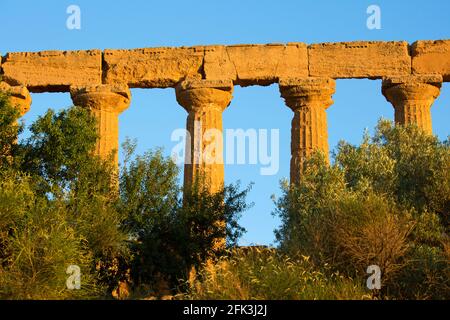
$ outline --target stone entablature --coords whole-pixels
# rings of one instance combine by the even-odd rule
[[[285,78],[323,77],[335,79],[356,78],[382,79],[383,77],[417,75],[441,75],[444,81],[450,81],[450,40],[436,40],[434,41],[418,41],[410,45],[403,41],[368,41],[310,44],[298,43],[255,45],[219,45],[205,46],[148,48],[124,50],[120,49],[65,51],[51,51],[8,53],[2,58],[1,73],[4,81],[13,86],[24,85],[32,92],[68,92],[71,86],[88,86],[106,84],[125,83],[131,88],[161,88],[174,87],[180,82],[187,79],[232,81],[234,85],[269,85]]]

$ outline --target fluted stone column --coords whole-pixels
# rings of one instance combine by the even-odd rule
[[[395,123],[405,125],[415,123],[426,132],[432,134],[431,106],[436,98],[439,96],[442,83],[442,77],[438,75],[422,76],[416,76],[412,75],[407,77],[387,77],[383,79],[382,88],[382,93],[393,106],[395,110]]]
[[[32,101],[31,96],[28,90],[25,86],[12,86],[4,82],[0,82],[0,91],[2,91],[10,94],[10,97],[9,97],[11,105],[18,108],[22,117],[29,111]]]
[[[185,108],[188,114],[186,127],[190,137],[186,138],[186,152],[184,172],[184,191],[190,191],[194,183],[198,183],[200,188],[205,188],[212,194],[221,190],[224,185],[223,138],[222,113],[230,103],[232,98],[233,85],[231,81],[189,80],[180,83],[176,88],[176,97],[179,104]],[[226,246],[226,236],[222,238],[216,239],[211,248],[214,252],[221,252]],[[226,221],[223,219],[215,222],[216,226],[222,230],[225,236]]]
[[[231,81],[189,80],[180,83],[176,88],[176,97],[179,104],[185,108],[188,113],[187,122],[186,126],[190,136],[186,141],[186,152],[184,174],[184,190],[190,190],[194,182],[197,182],[208,189],[212,194],[218,191],[224,186],[224,175],[222,123],[222,113],[230,103],[232,98],[233,85]]]
[[[131,94],[129,90],[128,86],[119,84],[117,85],[101,85],[85,87],[72,87],[70,91],[73,102],[75,105],[88,108],[96,118],[98,122],[99,139],[96,146],[96,154],[104,159],[108,159],[112,152],[115,152],[114,161],[117,167],[118,165],[119,137],[119,114],[129,107]]]
[[[326,109],[333,103],[332,96],[335,91],[335,80],[327,78],[300,78],[296,79],[281,79],[279,83],[281,95],[285,100],[286,105],[295,113],[291,125],[291,149],[290,178],[291,184],[297,184],[300,179],[304,161],[316,150],[321,150],[328,159],[328,151],[329,153],[327,126]]]

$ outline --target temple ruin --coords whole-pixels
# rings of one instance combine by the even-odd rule
[[[406,42],[351,42],[310,44],[298,43],[255,45],[209,46],[149,48],[125,50],[102,50],[21,52],[7,53],[1,60],[0,71],[1,77],[0,90],[11,92],[11,102],[20,109],[22,116],[30,109],[31,103],[30,93],[55,92],[69,92],[75,105],[89,108],[98,119],[100,138],[95,152],[103,158],[118,148],[119,114],[129,107],[131,97],[130,88],[175,88],[174,97],[188,113],[186,126],[193,139],[190,144],[191,156],[199,145],[194,128],[194,121],[202,121],[202,130],[215,129],[222,130],[222,113],[232,100],[233,86],[268,85],[278,82],[281,96],[294,114],[291,125],[291,152],[290,179],[293,184],[299,179],[303,160],[314,150],[321,150],[328,154],[328,142],[326,109],[332,105],[336,79],[359,78],[382,79],[381,92],[393,106],[395,114],[395,122],[399,124],[415,123],[428,133],[432,132],[430,107],[439,95],[442,82],[450,82],[450,40],[418,41],[410,45]],[[197,175],[203,174],[211,191],[217,191],[224,183],[224,165],[219,163],[210,164],[196,163],[194,158],[185,164],[184,186],[189,188]]]

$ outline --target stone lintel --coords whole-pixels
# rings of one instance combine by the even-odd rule
[[[3,60],[2,66],[3,80],[12,85],[24,85],[32,92],[68,92],[71,86],[101,84],[102,82],[102,50],[94,50],[64,51],[51,50],[49,51],[7,53]]]
[[[387,75],[407,75],[411,74],[411,58],[408,43],[404,41],[357,41],[353,42],[323,43],[309,45],[308,50],[310,76],[338,78],[362,78],[379,79]]]
[[[435,74],[442,75],[444,81],[450,81],[450,38],[445,40],[433,40],[417,41],[411,45],[412,69],[413,74]]]

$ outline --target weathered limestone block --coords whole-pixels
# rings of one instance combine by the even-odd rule
[[[308,60],[307,45],[303,43],[288,43],[285,48],[281,57],[278,64],[276,71],[277,80],[284,78],[294,78],[307,77],[309,73],[308,68]]]
[[[31,106],[32,101],[31,96],[29,92],[25,86],[11,86],[4,82],[0,82],[0,91],[9,93],[11,97],[9,97],[11,105],[18,108],[21,116],[25,115],[29,110]]]
[[[204,49],[204,62],[203,66],[204,74],[204,78],[208,80],[221,80],[230,81],[228,80],[236,81],[237,75],[235,67],[229,56],[227,51],[227,47],[223,46],[206,46]]]
[[[291,184],[297,184],[300,180],[304,162],[314,151],[321,150],[328,160],[328,139],[326,109],[333,104],[332,96],[335,91],[335,80],[327,78],[299,78],[297,79],[281,79],[279,84],[281,95],[285,100],[286,105],[294,111],[294,115],[291,126],[291,149],[290,178]]]
[[[406,77],[387,77],[383,79],[382,88],[382,93],[393,106],[395,110],[395,122],[402,125],[406,125],[411,123],[415,123],[426,132],[432,134],[432,128],[431,113],[430,109],[434,101],[439,95],[442,82],[442,76],[438,75],[419,76],[411,75]]]
[[[450,81],[450,40],[437,40],[435,41],[418,41],[411,45],[412,65],[412,70],[413,74],[437,74],[443,76],[444,81]]]
[[[310,45],[308,48],[310,76],[337,78],[371,78],[375,79],[390,75],[407,75],[411,74],[411,58],[408,52],[408,42],[372,42],[362,41],[360,42],[326,43]]]
[[[101,84],[102,78],[102,54],[100,50],[89,50],[85,51],[49,51],[33,52],[9,53],[4,57],[4,61],[2,65],[3,73],[3,80],[12,85],[24,85],[32,92],[64,92],[69,91],[70,86],[81,86]]]
[[[176,88],[176,97],[179,104],[185,108],[188,114],[186,127],[190,135],[190,142],[187,138],[187,143],[184,173],[184,189],[189,191],[194,183],[199,183],[213,193],[217,192],[223,187],[224,181],[224,176],[222,122],[222,111],[230,104],[232,97],[233,85],[231,81],[194,80],[181,82]]]
[[[99,138],[96,148],[96,154],[106,160],[114,152],[114,162],[118,168],[119,133],[119,114],[129,107],[131,95],[127,85],[119,84],[115,85],[102,85],[83,87],[71,87],[70,91],[72,99],[75,105],[84,107],[89,109],[97,119]]]
[[[202,79],[201,70],[203,62],[204,51],[203,47],[183,47],[179,48],[148,48],[129,50],[104,50],[104,83],[111,84],[118,82],[127,83],[130,87],[137,88],[151,88],[155,87],[160,88],[173,87],[180,81],[186,78],[195,78]]]
[[[304,77],[308,76],[308,65],[307,48],[306,44],[300,43],[292,43],[285,45],[278,44],[258,45],[245,45],[227,46],[226,50],[231,61],[235,68],[237,76],[236,84],[243,86],[252,85],[267,85],[277,82],[280,78],[287,77]]]

